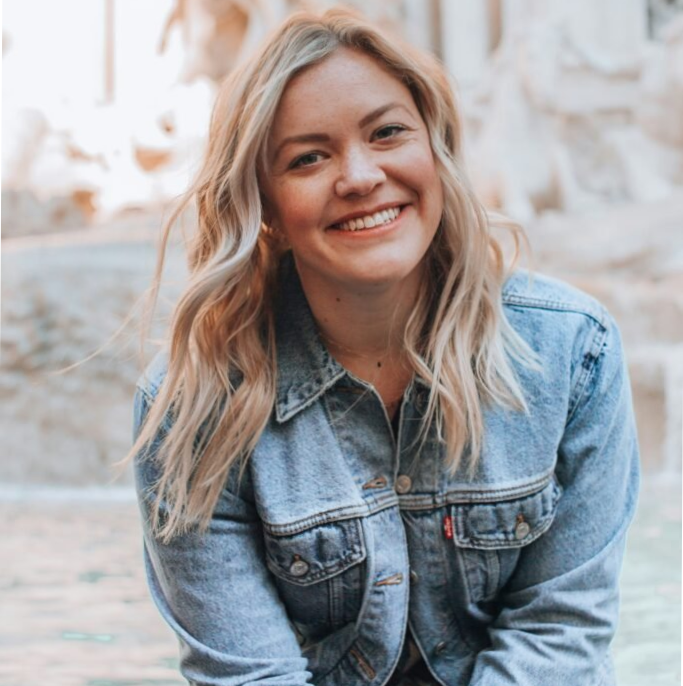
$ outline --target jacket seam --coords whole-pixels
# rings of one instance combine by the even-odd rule
[[[601,324],[599,329],[595,333],[590,345],[579,363],[581,366],[581,371],[579,377],[576,382],[575,387],[569,398],[570,405],[565,426],[570,422],[577,410],[586,392],[589,381],[596,369],[600,354],[603,349],[607,338],[608,332],[607,328]],[[591,360],[589,365],[584,364],[587,358]]]
[[[295,402],[291,402],[278,396],[275,403],[275,417],[278,424],[284,424],[304,410],[312,405],[340,380],[347,373],[343,370],[318,384],[316,388],[304,398]],[[293,384],[288,390],[289,394],[297,385],[301,386],[303,384]]]
[[[516,294],[504,294],[502,300],[504,305],[527,307],[531,309],[539,309],[562,312],[570,312],[588,317],[601,326],[605,327],[605,313],[596,307],[595,310],[590,310],[579,305],[558,300],[546,299],[520,295]]]
[[[554,478],[554,471],[551,471],[524,485],[504,488],[496,488],[479,491],[449,491],[441,495],[428,496],[431,502],[419,503],[405,502],[402,498],[398,499],[402,510],[423,511],[453,505],[471,505],[510,501],[536,494],[544,489]]]
[[[274,536],[288,536],[298,534],[318,526],[354,519],[364,518],[398,505],[396,497],[388,496],[386,502],[372,508],[366,503],[337,508],[308,516],[293,522],[282,524],[273,523],[262,519],[262,523],[265,531]]]

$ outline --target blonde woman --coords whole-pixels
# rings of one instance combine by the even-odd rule
[[[135,406],[135,468],[145,534],[145,557],[152,599],[181,642],[181,673],[194,686],[282,685],[613,686],[609,648],[617,620],[618,578],[627,528],[636,504],[638,461],[629,390],[618,333],[608,314],[596,301],[557,281],[512,272],[463,171],[459,114],[446,78],[436,60],[384,35],[351,14],[294,15],[224,84],[214,110],[204,164],[185,201],[198,207],[197,233],[189,247],[191,277],[171,323],[168,343],[139,381]]]

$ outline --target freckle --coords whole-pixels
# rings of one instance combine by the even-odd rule
[[[379,360],[377,363],[377,367],[380,368],[381,368],[382,364]]]
[[[336,299],[336,302],[340,302],[340,298],[338,296]]]

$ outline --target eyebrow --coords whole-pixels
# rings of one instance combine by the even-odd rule
[[[274,159],[277,160],[284,147],[290,144],[301,143],[329,142],[330,136],[323,133],[310,133],[287,137],[280,143],[275,152]],[[365,127],[389,111],[396,108],[401,108],[410,114],[409,110],[403,104],[396,102],[391,102],[377,108],[366,115],[358,122],[359,128]]]

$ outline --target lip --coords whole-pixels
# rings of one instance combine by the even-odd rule
[[[371,209],[363,209],[347,214],[336,219],[326,228],[336,230],[338,230],[333,226],[350,220],[360,218],[380,212],[387,209],[398,207],[402,213],[405,206],[410,203],[392,201],[394,202],[388,202],[377,206]]]
[[[327,231],[342,239],[351,241],[366,240],[382,236],[395,230],[404,217],[407,209],[411,206],[409,204],[399,205],[400,209],[398,216],[388,223],[382,224],[375,227],[355,231],[339,229],[328,227]],[[397,205],[388,205],[384,208],[393,207]]]

